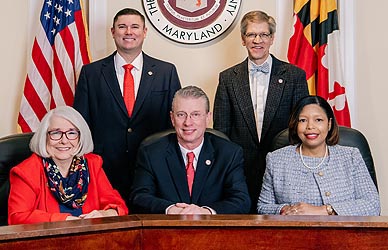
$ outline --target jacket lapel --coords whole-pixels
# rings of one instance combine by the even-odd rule
[[[236,100],[241,111],[242,116],[246,123],[249,130],[257,145],[259,144],[255,118],[251,95],[250,87],[249,82],[248,63],[247,59],[235,68],[235,72],[236,76],[235,79],[239,79],[239,81],[233,81],[233,88]]]
[[[173,181],[180,200],[183,202],[190,204],[190,198],[187,179],[186,175],[186,171],[184,162],[182,158],[182,154],[179,148],[175,133],[169,135],[169,143],[166,153],[166,159],[169,171]]]
[[[265,110],[264,115],[262,131],[261,138],[264,138],[266,134],[278,108],[280,104],[282,95],[286,81],[283,77],[285,70],[278,59],[271,55],[273,60],[270,80],[267,97]]]
[[[149,93],[151,91],[152,83],[154,79],[156,74],[157,74],[155,65],[152,61],[150,57],[144,53],[143,54],[143,65],[142,74],[138,91],[134,106],[133,115],[132,113],[132,118],[136,116],[136,114],[140,112],[141,107],[143,104],[146,97]]]
[[[126,115],[128,115],[127,111],[122,94],[120,89],[118,79],[117,81],[116,71],[114,65],[114,55],[117,53],[115,52],[105,60],[102,64],[102,76],[109,89],[120,108]]]
[[[204,143],[203,144],[198,160],[194,179],[192,193],[192,203],[197,204],[198,200],[201,195],[203,189],[206,182],[211,169],[214,163],[214,148],[208,137],[209,136],[205,133]]]

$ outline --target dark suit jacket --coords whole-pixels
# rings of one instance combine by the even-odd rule
[[[216,93],[214,107],[214,128],[224,133],[234,142],[240,145],[244,149],[245,171],[247,178],[248,187],[252,201],[252,207],[251,212],[256,212],[256,205],[261,188],[265,167],[265,158],[272,140],[275,135],[284,129],[288,127],[288,120],[293,107],[300,98],[308,95],[308,88],[305,73],[302,69],[287,63],[279,60],[271,55],[273,59],[270,80],[267,97],[262,130],[261,139],[259,142],[249,84],[248,59],[220,73],[219,78],[219,82]]]
[[[84,66],[81,71],[74,98],[74,108],[80,112],[87,122],[91,130],[94,143],[94,153],[101,155],[104,161],[103,167],[113,187],[119,191],[124,199],[128,199],[129,189],[131,185],[136,158],[137,150],[141,141],[149,135],[172,127],[169,114],[174,93],[181,87],[175,66],[148,56],[143,53],[143,70],[132,116],[128,116],[125,104],[121,93],[114,66],[114,56],[116,52],[108,57]]]
[[[149,145],[145,145],[139,149],[139,153],[134,182],[131,190],[130,203],[133,207],[133,212],[138,213],[165,213],[165,209],[171,205],[180,202],[202,206],[207,206],[213,209],[219,214],[231,214],[248,213],[250,206],[250,202],[243,170],[243,155],[241,147],[229,141],[209,133],[205,133],[204,142],[199,157],[195,174],[192,193],[192,197],[190,199],[184,161],[178,144],[176,134],[172,133]]]

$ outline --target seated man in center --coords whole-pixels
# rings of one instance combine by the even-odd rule
[[[225,139],[221,138],[205,131],[212,115],[209,109],[209,100],[206,94],[199,87],[189,86],[177,91],[172,102],[171,120],[176,132],[163,137],[151,144],[140,147],[135,172],[134,182],[131,189],[130,200],[133,213],[200,214],[234,214],[249,213],[250,201],[243,169],[243,153],[241,147]]]

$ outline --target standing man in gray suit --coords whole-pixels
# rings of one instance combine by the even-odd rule
[[[119,11],[114,17],[111,33],[117,49],[114,53],[107,57],[87,65],[82,68],[75,93],[74,106],[86,120],[91,130],[94,144],[94,153],[101,155],[103,159],[103,167],[113,187],[119,191],[123,198],[127,199],[132,181],[136,158],[137,150],[141,141],[149,135],[172,127],[169,115],[174,94],[181,86],[175,66],[170,63],[159,60],[149,56],[142,51],[142,46],[147,34],[144,15],[134,9],[126,8]],[[133,77],[131,93],[131,105],[126,105],[124,99],[127,83],[124,79],[129,72]],[[125,75],[125,69],[129,63],[132,69],[128,69]]]
[[[288,121],[292,108],[299,99],[308,95],[308,89],[305,72],[301,69],[288,63],[279,60],[268,52],[274,41],[276,29],[276,23],[274,18],[261,11],[251,11],[242,18],[240,27],[242,43],[246,48],[249,56],[242,62],[220,73],[219,82],[216,93],[214,107],[214,128],[223,132],[233,141],[242,146],[244,152],[245,168],[249,192],[252,202],[251,212],[255,213],[259,194],[265,169],[265,158],[274,136],[282,130],[288,127]]]

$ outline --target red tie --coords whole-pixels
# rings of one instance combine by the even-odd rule
[[[195,156],[193,152],[189,152],[188,154],[187,152],[187,158],[188,160],[186,168],[187,177],[188,185],[190,195],[191,197],[192,189],[192,188],[194,177],[195,172],[194,171],[193,160],[194,162],[194,156]]]
[[[130,64],[127,64],[122,66],[125,70],[123,85],[123,94],[124,100],[127,110],[129,116],[133,115],[132,114],[133,109],[135,101],[134,81],[131,71],[132,70],[134,66]]]

